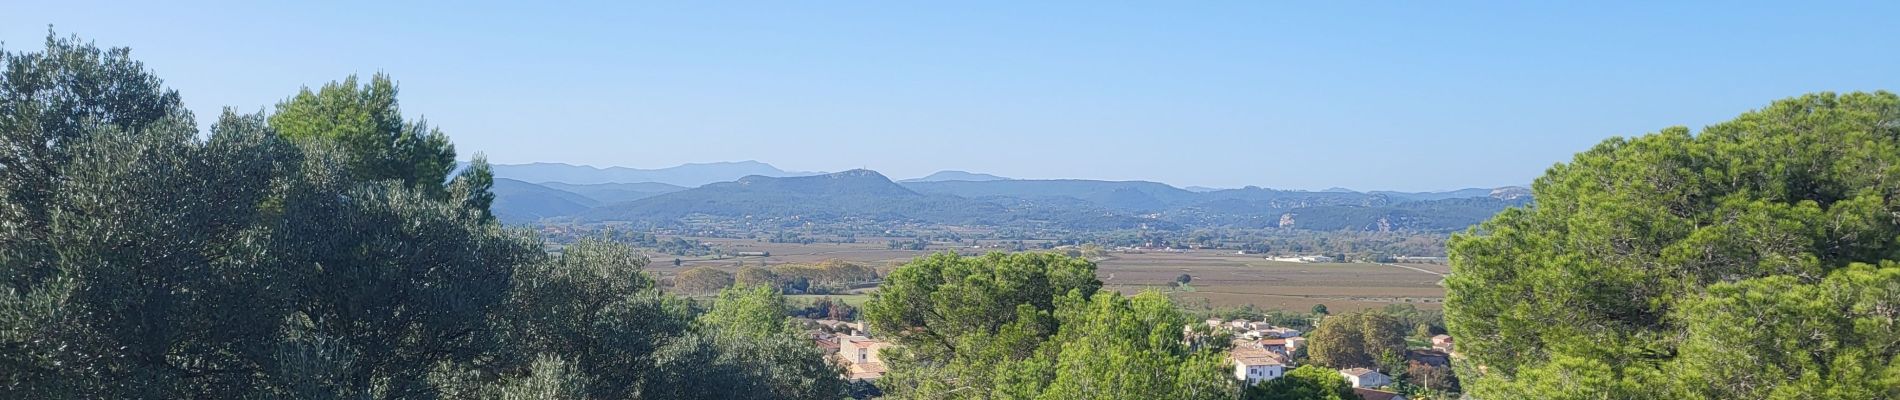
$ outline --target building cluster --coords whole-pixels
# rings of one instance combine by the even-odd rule
[[[844,367],[846,379],[854,381],[874,380],[883,376],[887,370],[879,355],[881,351],[895,345],[889,342],[875,339],[870,337],[862,322],[850,322],[831,319],[820,319],[813,321],[824,328],[808,331],[815,345],[824,351],[832,362]]]
[[[1234,378],[1250,386],[1281,377],[1298,362],[1292,356],[1308,343],[1299,330],[1275,326],[1263,321],[1209,319],[1204,322],[1208,328],[1231,333],[1232,345],[1227,355],[1232,365]],[[1392,377],[1376,370],[1364,368],[1351,368],[1338,371],[1342,378],[1349,382],[1358,396],[1366,400],[1406,400],[1405,395],[1382,389],[1394,385]],[[1447,335],[1438,335],[1431,338],[1431,349],[1408,349],[1406,356],[1407,365],[1426,365],[1436,367],[1448,367],[1452,361],[1453,339]],[[1194,327],[1183,329],[1192,333]]]
[[[1235,378],[1251,385],[1281,377],[1292,363],[1292,354],[1305,345],[1306,340],[1299,330],[1283,327],[1277,327],[1263,321],[1209,319],[1204,322],[1208,328],[1226,331],[1232,335],[1232,343],[1227,356],[1233,364]]]
[[[1212,331],[1229,333],[1232,341],[1226,357],[1232,364],[1234,378],[1250,386],[1282,377],[1297,362],[1293,356],[1308,343],[1299,330],[1275,325],[1262,321],[1209,319],[1203,322]],[[845,378],[854,381],[877,380],[887,371],[879,352],[892,347],[893,343],[872,338],[862,323],[827,319],[812,320],[819,328],[807,331],[816,346],[824,350],[828,358],[845,369]],[[1406,400],[1402,394],[1378,389],[1393,385],[1393,378],[1377,370],[1365,368],[1351,368],[1338,371],[1360,397],[1367,400]],[[1431,349],[1408,349],[1406,356],[1407,365],[1450,366],[1454,340],[1445,334],[1430,338]],[[1194,326],[1187,326],[1183,331],[1191,335],[1195,334]]]
[[[1268,258],[1271,261],[1301,263],[1330,263],[1340,261],[1333,257],[1322,255],[1296,255],[1294,256],[1277,256]]]

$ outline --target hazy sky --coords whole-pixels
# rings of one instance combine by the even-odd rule
[[[39,50],[48,26],[111,46],[129,46],[206,120],[226,106],[254,112],[297,91],[355,73],[390,72],[401,84],[404,111],[444,128],[465,155],[479,150],[500,164],[543,161],[653,168],[689,162],[760,160],[790,170],[876,169],[898,179],[955,168],[1022,178],[1141,179],[1184,185],[1424,190],[1526,183],[1549,167],[1609,136],[1642,134],[1675,125],[1700,127],[1805,91],[1900,90],[1900,2],[1839,3],[1795,2],[1600,5],[1547,2],[1303,2],[1299,4],[1150,2],[938,2],[934,4],[753,2],[723,5],[678,1],[653,4],[522,2],[503,4],[396,2],[142,2],[127,4],[6,0],[0,3],[0,37],[9,51]]]

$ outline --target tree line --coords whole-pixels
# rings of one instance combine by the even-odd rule
[[[1565,399],[1632,398],[1865,399],[1900,397],[1900,243],[1900,113],[1900,96],[1885,91],[1869,93],[1818,93],[1782,100],[1696,132],[1680,126],[1637,137],[1610,139],[1552,168],[1532,186],[1536,204],[1507,211],[1451,241],[1446,318],[1459,350],[1477,366],[1465,384],[1476,397]]]
[[[648,260],[629,247],[605,241],[580,241],[551,256],[533,232],[503,228],[490,213],[492,175],[479,155],[466,169],[455,171],[455,149],[441,130],[402,115],[390,77],[350,78],[297,92],[266,112],[224,111],[204,134],[176,93],[122,48],[103,49],[77,38],[49,35],[43,51],[0,53],[0,331],[0,397],[11,398],[838,398],[845,390],[838,371],[788,323],[786,302],[775,289],[729,288],[706,306],[663,294],[643,269]]]

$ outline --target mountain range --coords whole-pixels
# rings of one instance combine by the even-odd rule
[[[692,163],[672,167],[653,169],[642,169],[623,167],[598,167],[557,163],[503,164],[490,165],[495,175],[527,182],[558,182],[570,184],[642,183],[659,183],[683,187],[696,187],[710,183],[731,181],[746,176],[784,177],[816,175],[820,172],[801,172],[781,170],[769,164],[749,160],[734,162]]]
[[[1529,191],[1523,187],[1477,188],[1440,192],[1353,191],[1342,189],[1314,192],[1250,187],[1237,189],[1183,188],[1148,181],[1052,180],[1013,179],[953,170],[898,182],[874,171],[861,169],[825,174],[787,172],[759,162],[690,164],[662,170],[608,169],[547,164],[496,166],[496,213],[505,222],[517,224],[539,221],[596,222],[637,222],[656,225],[675,225],[686,219],[741,220],[753,223],[793,225],[832,222],[907,223],[1069,229],[1172,229],[1208,227],[1444,231],[1463,229],[1509,207],[1529,203]],[[688,187],[689,179],[666,182],[600,182],[622,176],[654,176],[651,171],[666,171],[676,177],[692,170],[701,179],[714,179],[742,168],[762,170],[776,175],[750,175]],[[585,182],[552,181],[530,182],[552,176],[551,171]]]
[[[1006,180],[1011,179],[995,175],[953,170],[943,170],[924,177],[907,179],[899,181],[901,183],[924,182],[955,181],[987,181]]]

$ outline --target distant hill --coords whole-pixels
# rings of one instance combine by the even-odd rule
[[[1488,197],[1494,189],[1478,188],[1468,188],[1458,190],[1438,192],[1409,192],[1387,191],[1373,191],[1367,193],[1384,195],[1403,200],[1437,200],[1461,198]]]
[[[1292,228],[1328,231],[1337,230],[1351,230],[1372,231],[1405,229],[1414,230],[1454,230],[1476,224],[1510,207],[1523,206],[1529,199],[1511,200],[1476,197],[1414,201],[1382,206],[1359,206],[1331,205],[1283,210],[1281,214],[1276,214],[1273,221],[1255,227],[1283,227],[1282,222],[1291,223]]]
[[[491,191],[496,197],[491,209],[498,219],[505,223],[516,224],[536,221],[545,218],[571,215],[582,212],[600,204],[600,202],[583,195],[517,180],[504,178],[496,178]]]
[[[1137,217],[1112,215],[1088,203],[1078,201],[1058,207],[1012,199],[974,199],[938,193],[918,193],[870,170],[853,170],[830,174],[800,177],[747,177],[734,182],[710,184],[701,187],[593,209],[575,216],[580,222],[636,221],[665,224],[694,216],[739,219],[756,223],[794,226],[803,223],[848,220],[984,225],[1050,225],[1080,229],[1118,229],[1144,226],[1175,227],[1162,221],[1145,221]]]
[[[1531,197],[1532,193],[1529,188],[1520,186],[1507,186],[1494,189],[1490,192],[1489,197],[1507,200],[1526,199]]]
[[[1506,208],[1527,204],[1531,198],[1524,188],[1470,189],[1442,192],[1381,192],[1276,190],[1256,187],[1192,191],[1154,182],[1077,180],[959,180],[895,182],[874,171],[861,169],[821,175],[779,177],[756,175],[690,188],[657,183],[533,184],[517,181],[497,185],[497,208],[510,222],[557,217],[583,222],[623,221],[676,226],[707,219],[757,226],[801,226],[813,223],[911,223],[1084,230],[1141,228],[1162,230],[1199,227],[1452,231],[1471,226]]]
[[[907,179],[898,182],[902,183],[925,182],[954,181],[987,181],[1008,180],[1009,178],[988,174],[970,172],[953,170],[943,170],[924,177]]]
[[[875,213],[888,205],[918,201],[925,196],[898,185],[882,175],[870,170],[853,170],[830,174],[796,177],[746,176],[735,181],[709,184],[700,187],[606,206],[579,215],[581,220],[618,220],[675,219],[697,214],[725,217],[803,217],[828,218],[849,215],[865,210]]]
[[[921,193],[944,194],[968,198],[1005,197],[1028,199],[1069,198],[1085,201],[1110,209],[1124,211],[1153,211],[1175,206],[1194,197],[1195,193],[1160,183],[1141,181],[1053,180],[1002,180],[998,181],[949,181],[904,183],[906,187]]]
[[[557,182],[545,182],[540,185],[582,195],[595,200],[602,204],[620,203],[688,189],[689,188],[657,182],[624,183],[573,184]]]
[[[610,167],[604,168],[556,163],[502,164],[491,165],[495,176],[529,182],[557,182],[571,184],[631,183],[655,182],[684,187],[696,187],[710,183],[731,181],[748,176],[780,177],[813,175],[818,173],[785,171],[765,163],[754,161],[696,163],[657,169],[641,169],[622,167]]]

